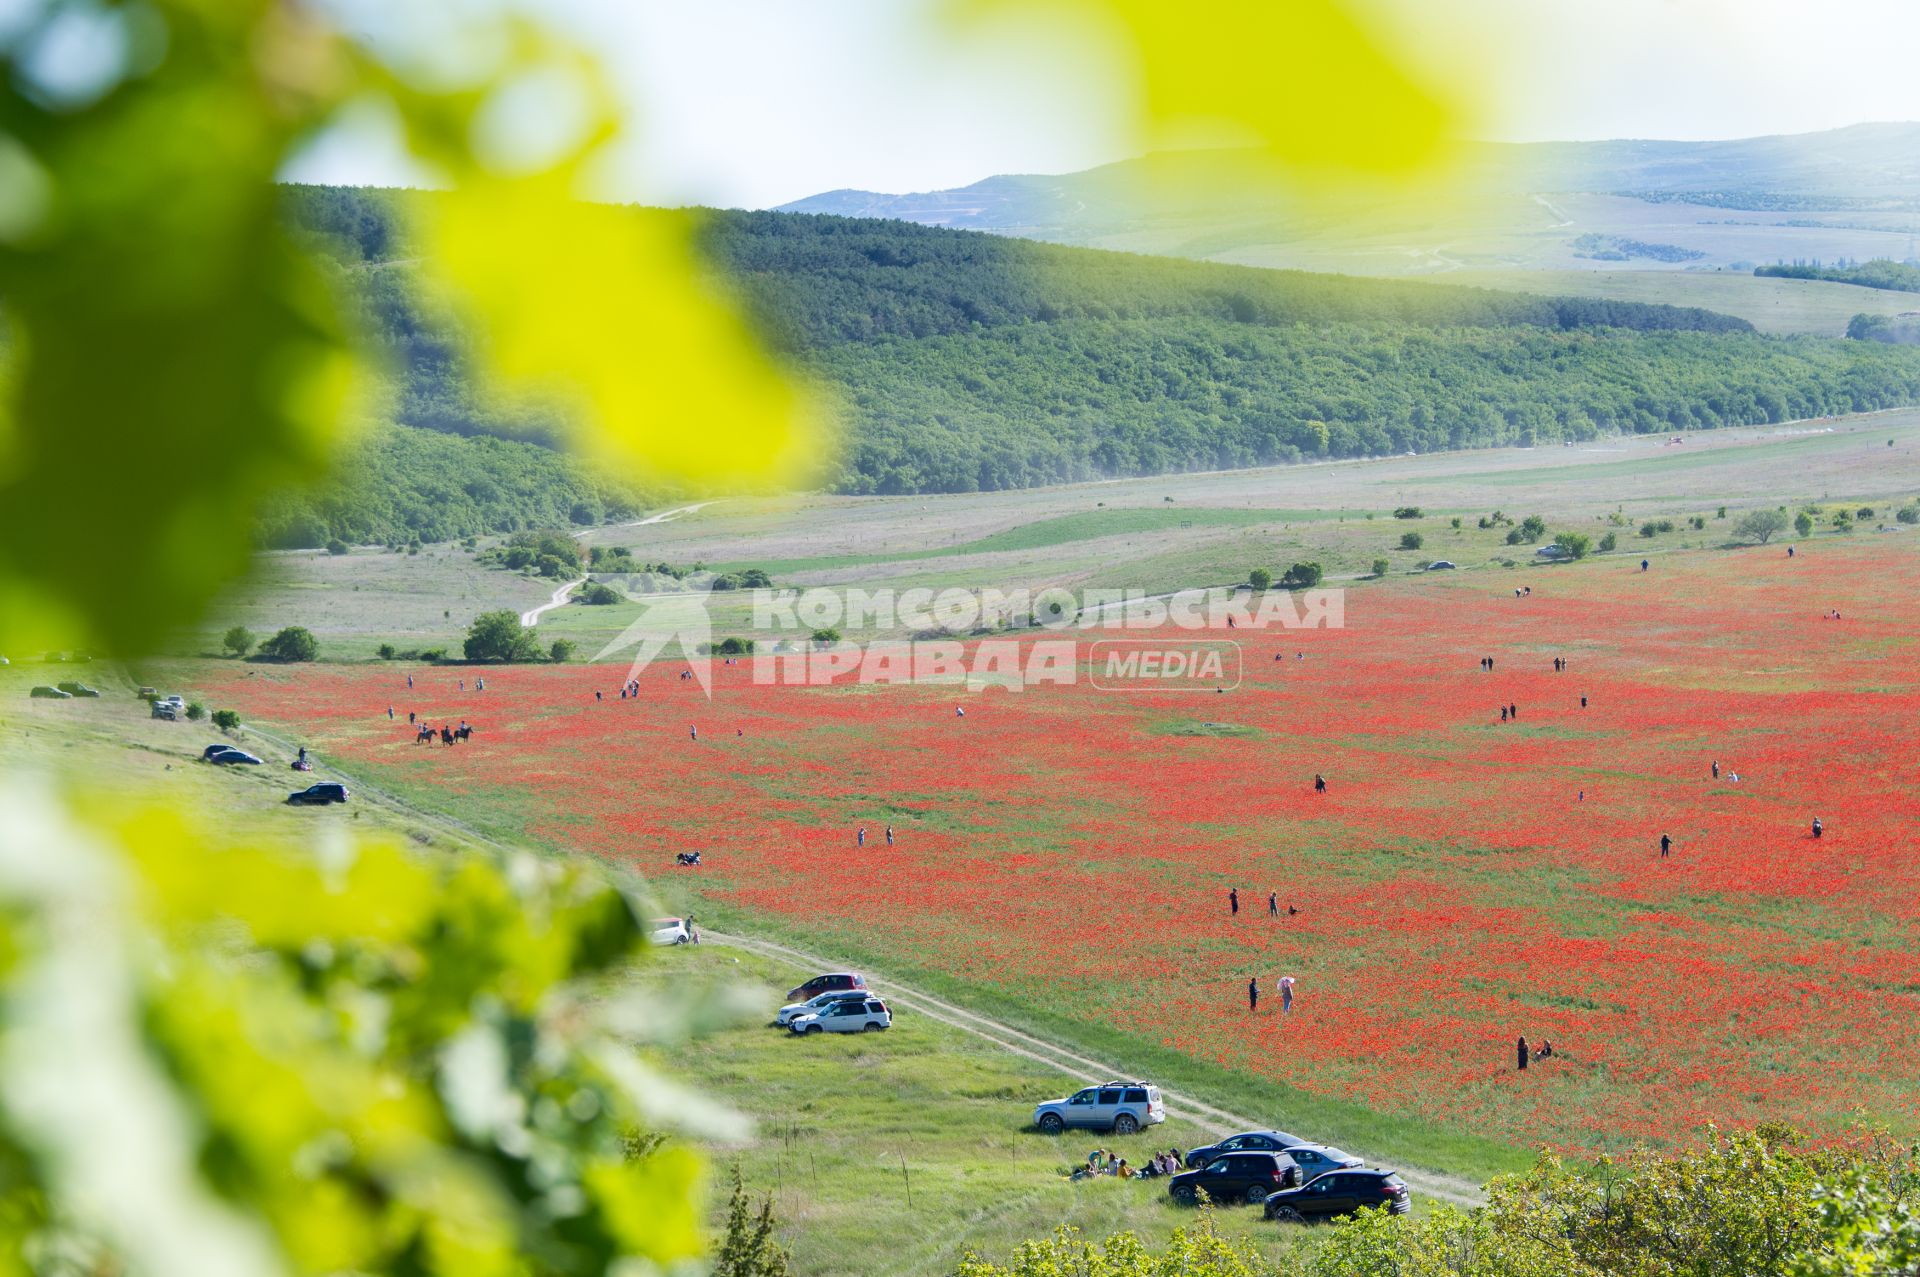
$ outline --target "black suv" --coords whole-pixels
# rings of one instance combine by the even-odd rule
[[[312,785],[303,790],[290,793],[286,801],[291,805],[324,805],[334,803],[345,803],[348,799],[348,790],[343,784],[332,782],[323,782]]]
[[[1267,1202],[1280,1190],[1299,1182],[1299,1169],[1286,1154],[1271,1152],[1235,1152],[1221,1155],[1210,1162],[1205,1169],[1180,1173],[1170,1179],[1168,1188],[1173,1201],[1192,1205],[1203,1188],[1211,1202],[1222,1203],[1238,1200],[1253,1204]]]
[[[1373,1169],[1348,1169],[1319,1175],[1303,1186],[1275,1192],[1265,1199],[1265,1215],[1270,1219],[1292,1222],[1304,1222],[1354,1214],[1363,1209],[1382,1208],[1393,1214],[1407,1214],[1410,1210],[1410,1195],[1406,1184],[1392,1171]]]

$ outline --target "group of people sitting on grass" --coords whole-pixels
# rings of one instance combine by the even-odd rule
[[[1182,1158],[1177,1148],[1154,1153],[1144,1165],[1136,1168],[1110,1150],[1096,1148],[1088,1157],[1085,1165],[1074,1170],[1070,1178],[1077,1181],[1099,1176],[1112,1176],[1124,1179],[1162,1177],[1178,1173],[1182,1168]]]

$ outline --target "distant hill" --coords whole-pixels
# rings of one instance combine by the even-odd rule
[[[1444,190],[1305,206],[1249,164],[1250,152],[1204,151],[1156,155],[1063,175],[995,176],[955,190],[907,194],[838,190],[789,203],[776,211],[887,218],[1072,244],[1250,263],[1382,275],[1434,276],[1454,269],[1567,269],[1594,265],[1583,236],[1638,244],[1637,263],[1651,269],[1751,268],[1769,260],[1904,257],[1920,223],[1920,123],[1864,124],[1820,133],[1715,141],[1634,140],[1471,145]]]
[[[1548,443],[1620,433],[1756,423],[1920,402],[1920,351],[1881,342],[1759,337],[1745,321],[1707,310],[1221,265],[1076,248],[883,220],[773,213],[713,213],[704,244],[772,346],[798,375],[816,380],[843,409],[847,443],[823,485],[847,493],[976,491],[1109,477],[1492,445]],[[585,475],[527,439],[547,438],[545,423],[498,410],[474,392],[451,320],[421,304],[391,203],[400,195],[299,187],[288,192],[289,217],[324,240],[399,372],[390,396],[392,425],[366,442],[334,493],[275,508],[264,533],[280,545],[332,534],[362,541],[472,534],[561,522],[588,523],[633,509],[642,495]]]

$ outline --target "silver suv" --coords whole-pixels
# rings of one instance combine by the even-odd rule
[[[1105,1129],[1124,1135],[1165,1120],[1165,1109],[1159,1089],[1145,1082],[1117,1080],[1083,1089],[1072,1096],[1040,1103],[1034,1110],[1033,1124],[1044,1134],[1058,1134],[1070,1127]]]

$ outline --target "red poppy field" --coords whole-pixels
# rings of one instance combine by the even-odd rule
[[[1920,858],[1911,847],[1920,725],[1920,556],[1907,536],[1819,541],[1791,560],[1780,547],[1639,559],[1368,586],[1348,592],[1343,630],[1237,632],[1246,680],[1227,694],[1121,694],[1080,685],[966,693],[949,687],[757,687],[749,664],[715,665],[712,700],[665,663],[646,670],[637,700],[617,697],[624,666],[497,668],[476,694],[473,669],[354,666],[201,671],[218,701],[285,728],[353,773],[477,824],[623,864],[702,898],[690,910],[900,971],[942,973],[1004,1006],[1025,1006],[1313,1096],[1523,1145],[1545,1142],[1582,1152],[1684,1140],[1702,1124],[1784,1119],[1826,1135],[1863,1120],[1920,1132]],[[472,742],[415,746],[408,710],[433,723],[472,721]],[[1517,1074],[1513,1046],[1520,1034],[1557,1054]],[[673,852],[701,850],[704,867],[670,878]],[[1281,975],[1298,979],[1292,1015],[1274,997]],[[1268,995],[1249,1013],[1248,977]]]

